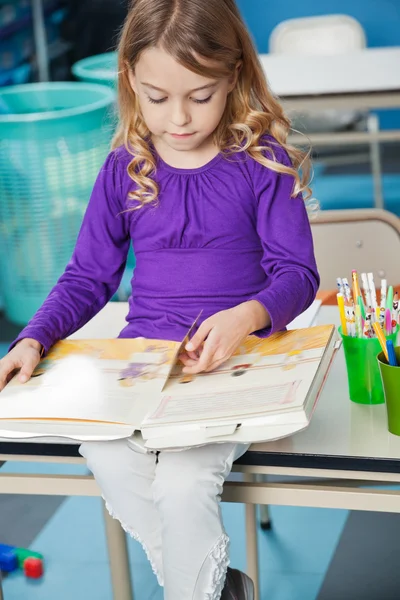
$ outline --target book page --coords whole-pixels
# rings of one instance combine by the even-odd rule
[[[159,406],[152,416],[145,420],[144,426],[176,423],[178,421],[182,423],[189,421],[200,421],[204,422],[222,418],[238,420],[260,415],[278,409],[284,410],[295,402],[296,391],[300,384],[299,380],[281,384],[229,391],[212,394],[179,395],[179,396],[164,395]],[[251,394],[251,401],[245,401]]]
[[[229,389],[233,390],[242,386],[249,389],[267,383],[272,375],[280,379],[287,371],[291,371],[295,366],[298,371],[304,365],[312,361],[317,368],[327,344],[332,334],[333,326],[321,326],[293,331],[279,332],[266,339],[261,339],[254,336],[249,336],[229,360],[210,373],[202,373],[195,375],[187,375],[182,372],[182,365],[176,365],[163,389],[170,394],[179,393],[179,389],[184,383],[188,389],[184,392],[190,396],[194,391],[203,393],[208,392],[215,394]]]
[[[6,387],[0,396],[0,421],[10,420],[31,421],[74,421],[128,424],[139,428],[144,417],[156,408],[160,400],[160,393],[172,369],[176,364],[179,352],[196,323],[196,318],[182,342],[147,339],[143,338],[119,339],[64,340],[57,343],[40,363],[27,383],[21,384],[16,376]]]
[[[167,383],[175,368],[179,369],[178,364],[178,358],[183,348],[187,343],[190,339],[190,336],[198,321],[203,311],[201,311],[190,327],[188,331],[183,339],[179,344],[175,351],[166,379],[164,383],[163,390]]]
[[[179,342],[159,340],[152,340],[143,338],[125,339],[65,340],[58,342],[38,365],[29,381],[21,385],[17,377],[13,378],[3,391],[1,398],[18,391],[35,388],[41,385],[43,375],[50,371],[68,357],[75,356],[81,356],[91,358],[97,361],[101,372],[113,374],[115,380],[116,392],[120,392],[123,387],[133,388],[137,383],[148,383],[148,387],[161,391],[171,367],[176,359],[176,352],[180,345]]]
[[[40,385],[36,382],[34,386],[14,386],[13,393],[3,397],[3,392],[0,396],[0,421],[9,420],[39,420],[100,422],[128,424],[138,428],[144,416],[157,407],[160,397],[159,384],[156,379],[148,381],[133,378],[132,383],[130,378],[119,379],[124,364],[114,364],[120,361],[102,361],[84,356],[73,355],[62,360],[40,378]]]
[[[143,418],[151,409],[155,409],[160,398],[160,393],[175,358],[179,342],[137,338],[135,339],[89,340],[66,340],[58,343],[40,363],[27,383],[21,384],[16,377],[12,380],[0,394],[0,420],[8,419],[53,419],[112,422],[133,424],[139,426]]]
[[[309,329],[279,333],[266,340],[253,337],[247,339],[235,355],[215,371],[194,376],[184,375],[178,366],[165,385],[163,391],[163,410],[157,411],[145,421],[144,426],[160,424],[194,422],[201,420],[211,420],[236,416],[260,416],[276,411],[303,410],[310,389],[312,385],[327,345],[331,338],[334,330],[333,326],[323,326]]]

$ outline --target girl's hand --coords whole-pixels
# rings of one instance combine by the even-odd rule
[[[241,304],[233,308],[219,312],[204,321],[189,343],[185,347],[186,352],[179,357],[184,365],[183,373],[192,374],[214,370],[231,357],[235,351],[247,336],[253,332],[270,325],[270,318],[266,310],[259,302],[252,300]]]
[[[16,370],[20,368],[19,380],[24,383],[29,380],[35,368],[40,361],[41,355],[41,344],[36,340],[29,338],[25,338],[18,343],[4,358],[0,360],[0,391],[2,390],[11,378]]]

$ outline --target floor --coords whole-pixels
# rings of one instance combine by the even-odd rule
[[[273,525],[270,531],[258,531],[261,578],[261,600],[398,600],[400,583],[398,564],[398,553],[400,533],[400,515],[272,506],[270,510]],[[44,554],[46,573],[40,581],[27,580],[20,571],[9,575],[3,583],[6,600],[112,600],[101,500],[97,498],[56,498],[32,496],[0,496],[0,542],[31,548]],[[144,554],[137,541],[128,540],[135,600],[162,600],[163,596]],[[231,566],[242,569],[246,568],[244,510],[243,505],[222,503],[222,510],[225,526],[231,541]],[[5,463],[2,472],[83,473],[86,467],[19,463]]]
[[[112,600],[101,503],[99,498],[82,498],[58,499],[43,497],[27,497],[23,498],[2,496],[0,500],[0,529],[3,543],[28,546],[44,554],[47,572],[41,581],[29,581],[19,572],[15,572],[4,580],[5,600],[66,600],[72,598],[76,600]],[[271,507],[273,527],[270,531],[260,531],[259,536],[261,576],[261,598],[267,600],[282,600],[330,598],[319,594],[348,518],[347,511],[321,510],[302,508]],[[139,600],[162,600],[162,593],[139,544],[131,540],[129,546],[135,596]],[[222,509],[226,529],[231,539],[231,565],[241,569],[246,567],[245,554],[244,505],[223,504]],[[60,472],[60,467],[38,464],[6,463],[1,471]],[[85,468],[68,466],[63,471],[78,472]],[[48,520],[43,518],[48,509]]]

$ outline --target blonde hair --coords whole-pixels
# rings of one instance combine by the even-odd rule
[[[281,105],[270,91],[255,49],[234,0],[134,0],[123,27],[120,39],[118,57],[119,126],[113,141],[113,148],[124,145],[133,156],[128,168],[128,174],[136,184],[136,189],[129,194],[129,199],[139,201],[138,208],[157,199],[159,191],[157,183],[152,178],[156,168],[156,159],[150,148],[150,133],[143,119],[138,99],[129,82],[129,70],[133,71],[142,51],[157,46],[162,48],[186,68],[207,78],[219,78],[231,76],[239,64],[240,69],[236,86],[228,96],[225,110],[222,119],[213,134],[215,144],[226,154],[243,151],[263,165],[277,172],[289,174],[294,177],[293,197],[304,191],[310,196],[308,184],[310,168],[309,154],[288,144],[287,139],[290,129],[290,122]],[[289,154],[293,167],[276,162],[272,142],[268,142],[268,146],[262,145],[262,138],[268,132]]]

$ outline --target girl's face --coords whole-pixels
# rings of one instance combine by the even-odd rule
[[[170,55],[160,48],[154,47],[143,52],[134,70],[130,75],[130,83],[139,100],[144,120],[155,141],[161,141],[175,151],[189,151],[205,146],[209,142],[223,115],[229,93],[235,86],[237,77],[218,79],[208,79],[189,70],[180,64]]]

